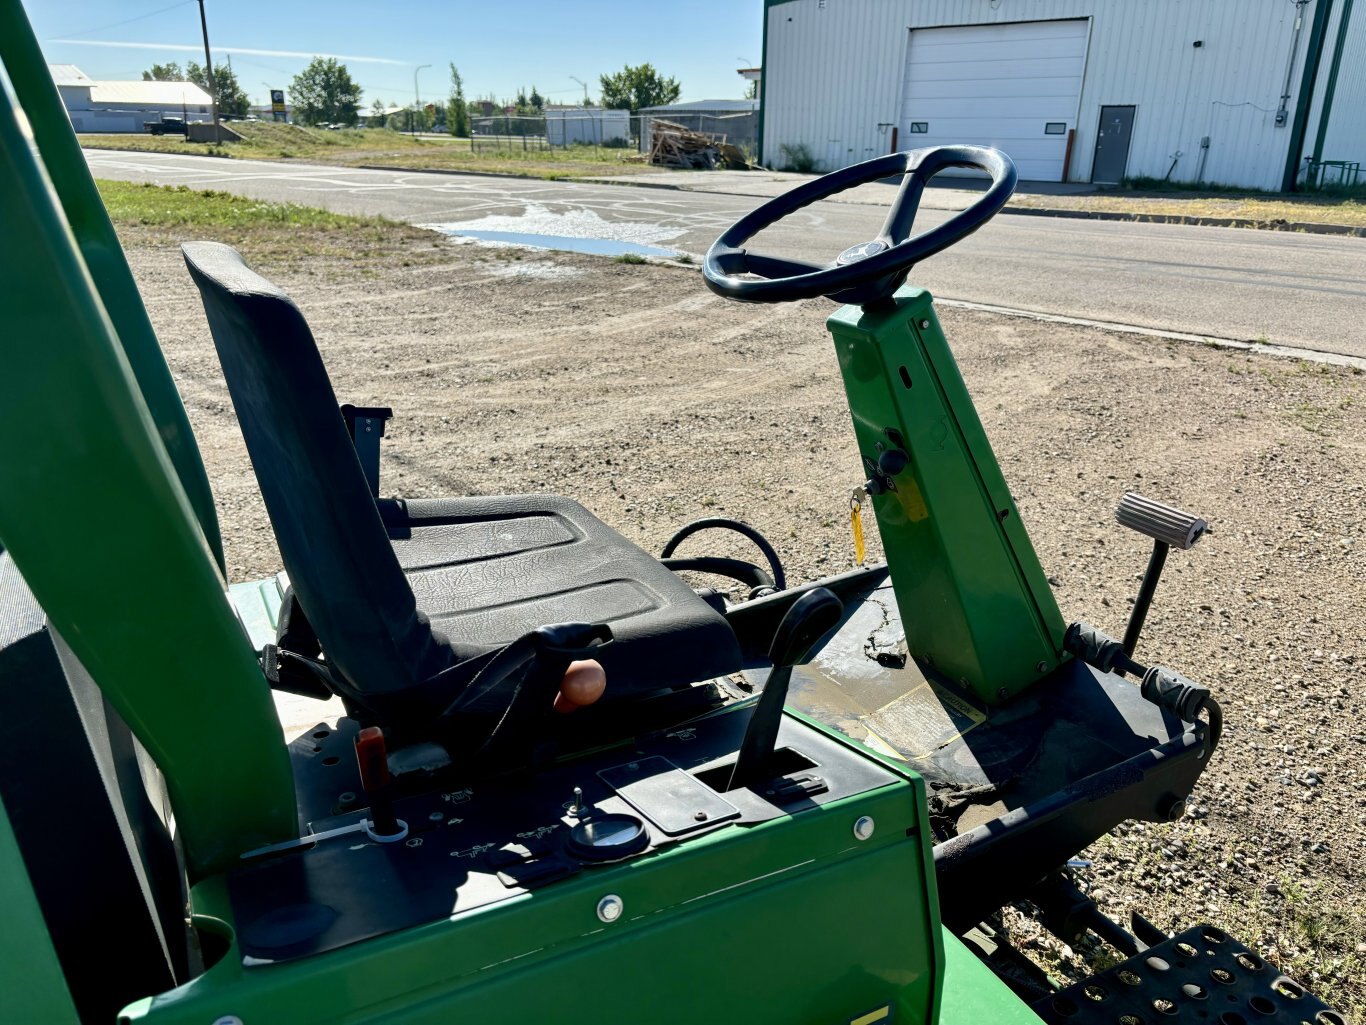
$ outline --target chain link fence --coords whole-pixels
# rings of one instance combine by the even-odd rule
[[[471,145],[474,152],[515,151],[549,151],[571,148],[590,148],[603,154],[628,150],[648,155],[651,149],[651,126],[654,121],[668,122],[737,147],[752,161],[757,153],[757,114],[751,111],[735,113],[716,113],[685,111],[649,112],[631,115],[626,111],[600,110],[553,112],[535,116],[503,115],[471,117]]]

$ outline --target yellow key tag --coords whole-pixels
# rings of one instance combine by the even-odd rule
[[[866,493],[861,486],[853,492],[850,501],[850,519],[855,551],[856,565],[862,566],[865,559],[866,552],[861,513],[862,500]]]

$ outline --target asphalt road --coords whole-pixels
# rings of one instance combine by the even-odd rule
[[[1045,218],[1005,212],[973,236],[915,269],[911,280],[939,296],[1032,311],[1234,339],[1257,340],[1366,358],[1366,239],[1252,230]],[[706,192],[478,176],[367,170],[130,152],[86,151],[96,177],[218,189],[265,199],[297,202],[349,213],[380,214],[421,224],[441,223],[552,234],[590,232],[702,254],[723,228],[760,202],[759,198]],[[875,235],[885,211],[864,203],[826,202],[808,208],[760,237],[756,250],[821,262]],[[932,226],[950,215],[946,211],[924,210],[916,225]]]

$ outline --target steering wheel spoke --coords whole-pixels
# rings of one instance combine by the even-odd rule
[[[890,297],[903,282],[913,266],[971,234],[998,212],[1014,191],[1018,173],[1008,156],[995,149],[971,146],[945,146],[890,154],[844,168],[801,185],[751,211],[723,233],[706,255],[702,271],[709,288],[721,295],[742,301],[776,302],[823,296],[864,305]],[[751,238],[801,209],[856,186],[902,175],[902,181],[877,238],[848,247],[834,262],[824,266],[793,259],[767,256],[747,251],[744,246]],[[914,221],[928,181],[948,167],[972,167],[986,172],[992,178],[989,188],[968,207],[932,229],[913,236]]]
[[[926,181],[918,169],[911,169],[904,175],[900,186],[877,238],[889,246],[896,245],[909,238],[922,199]]]
[[[793,259],[769,256],[751,252],[746,254],[747,271],[771,280],[781,280],[792,277],[827,270],[827,265],[821,265]]]

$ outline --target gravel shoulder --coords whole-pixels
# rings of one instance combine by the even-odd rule
[[[1083,876],[1115,918],[1137,909],[1168,929],[1206,920],[1226,927],[1361,1022],[1366,1021],[1366,918],[1360,894],[1366,847],[1366,376],[1343,369],[946,308],[940,315],[1065,614],[1119,633],[1147,558],[1145,540],[1113,524],[1114,501],[1130,488],[1206,515],[1215,530],[1194,552],[1173,554],[1146,631],[1142,653],[1212,686],[1226,710],[1225,740],[1180,823],[1125,827],[1084,854],[1095,863]],[[676,526],[697,516],[725,514],[749,520],[771,537],[796,581],[850,566],[846,497],[860,476],[837,367],[822,321],[833,307],[821,300],[767,308],[726,303],[706,292],[694,270],[471,246],[433,245],[405,227],[402,240],[374,247],[375,258],[290,235],[306,256],[262,234],[240,239],[247,259],[290,291],[315,329],[341,401],[394,406],[384,457],[384,491],[413,496],[544,491],[568,494],[655,552]],[[274,572],[279,562],[195,292],[167,229],[122,228],[130,259],[185,401],[217,493],[232,580]],[[1052,952],[1063,972],[1073,952]]]

